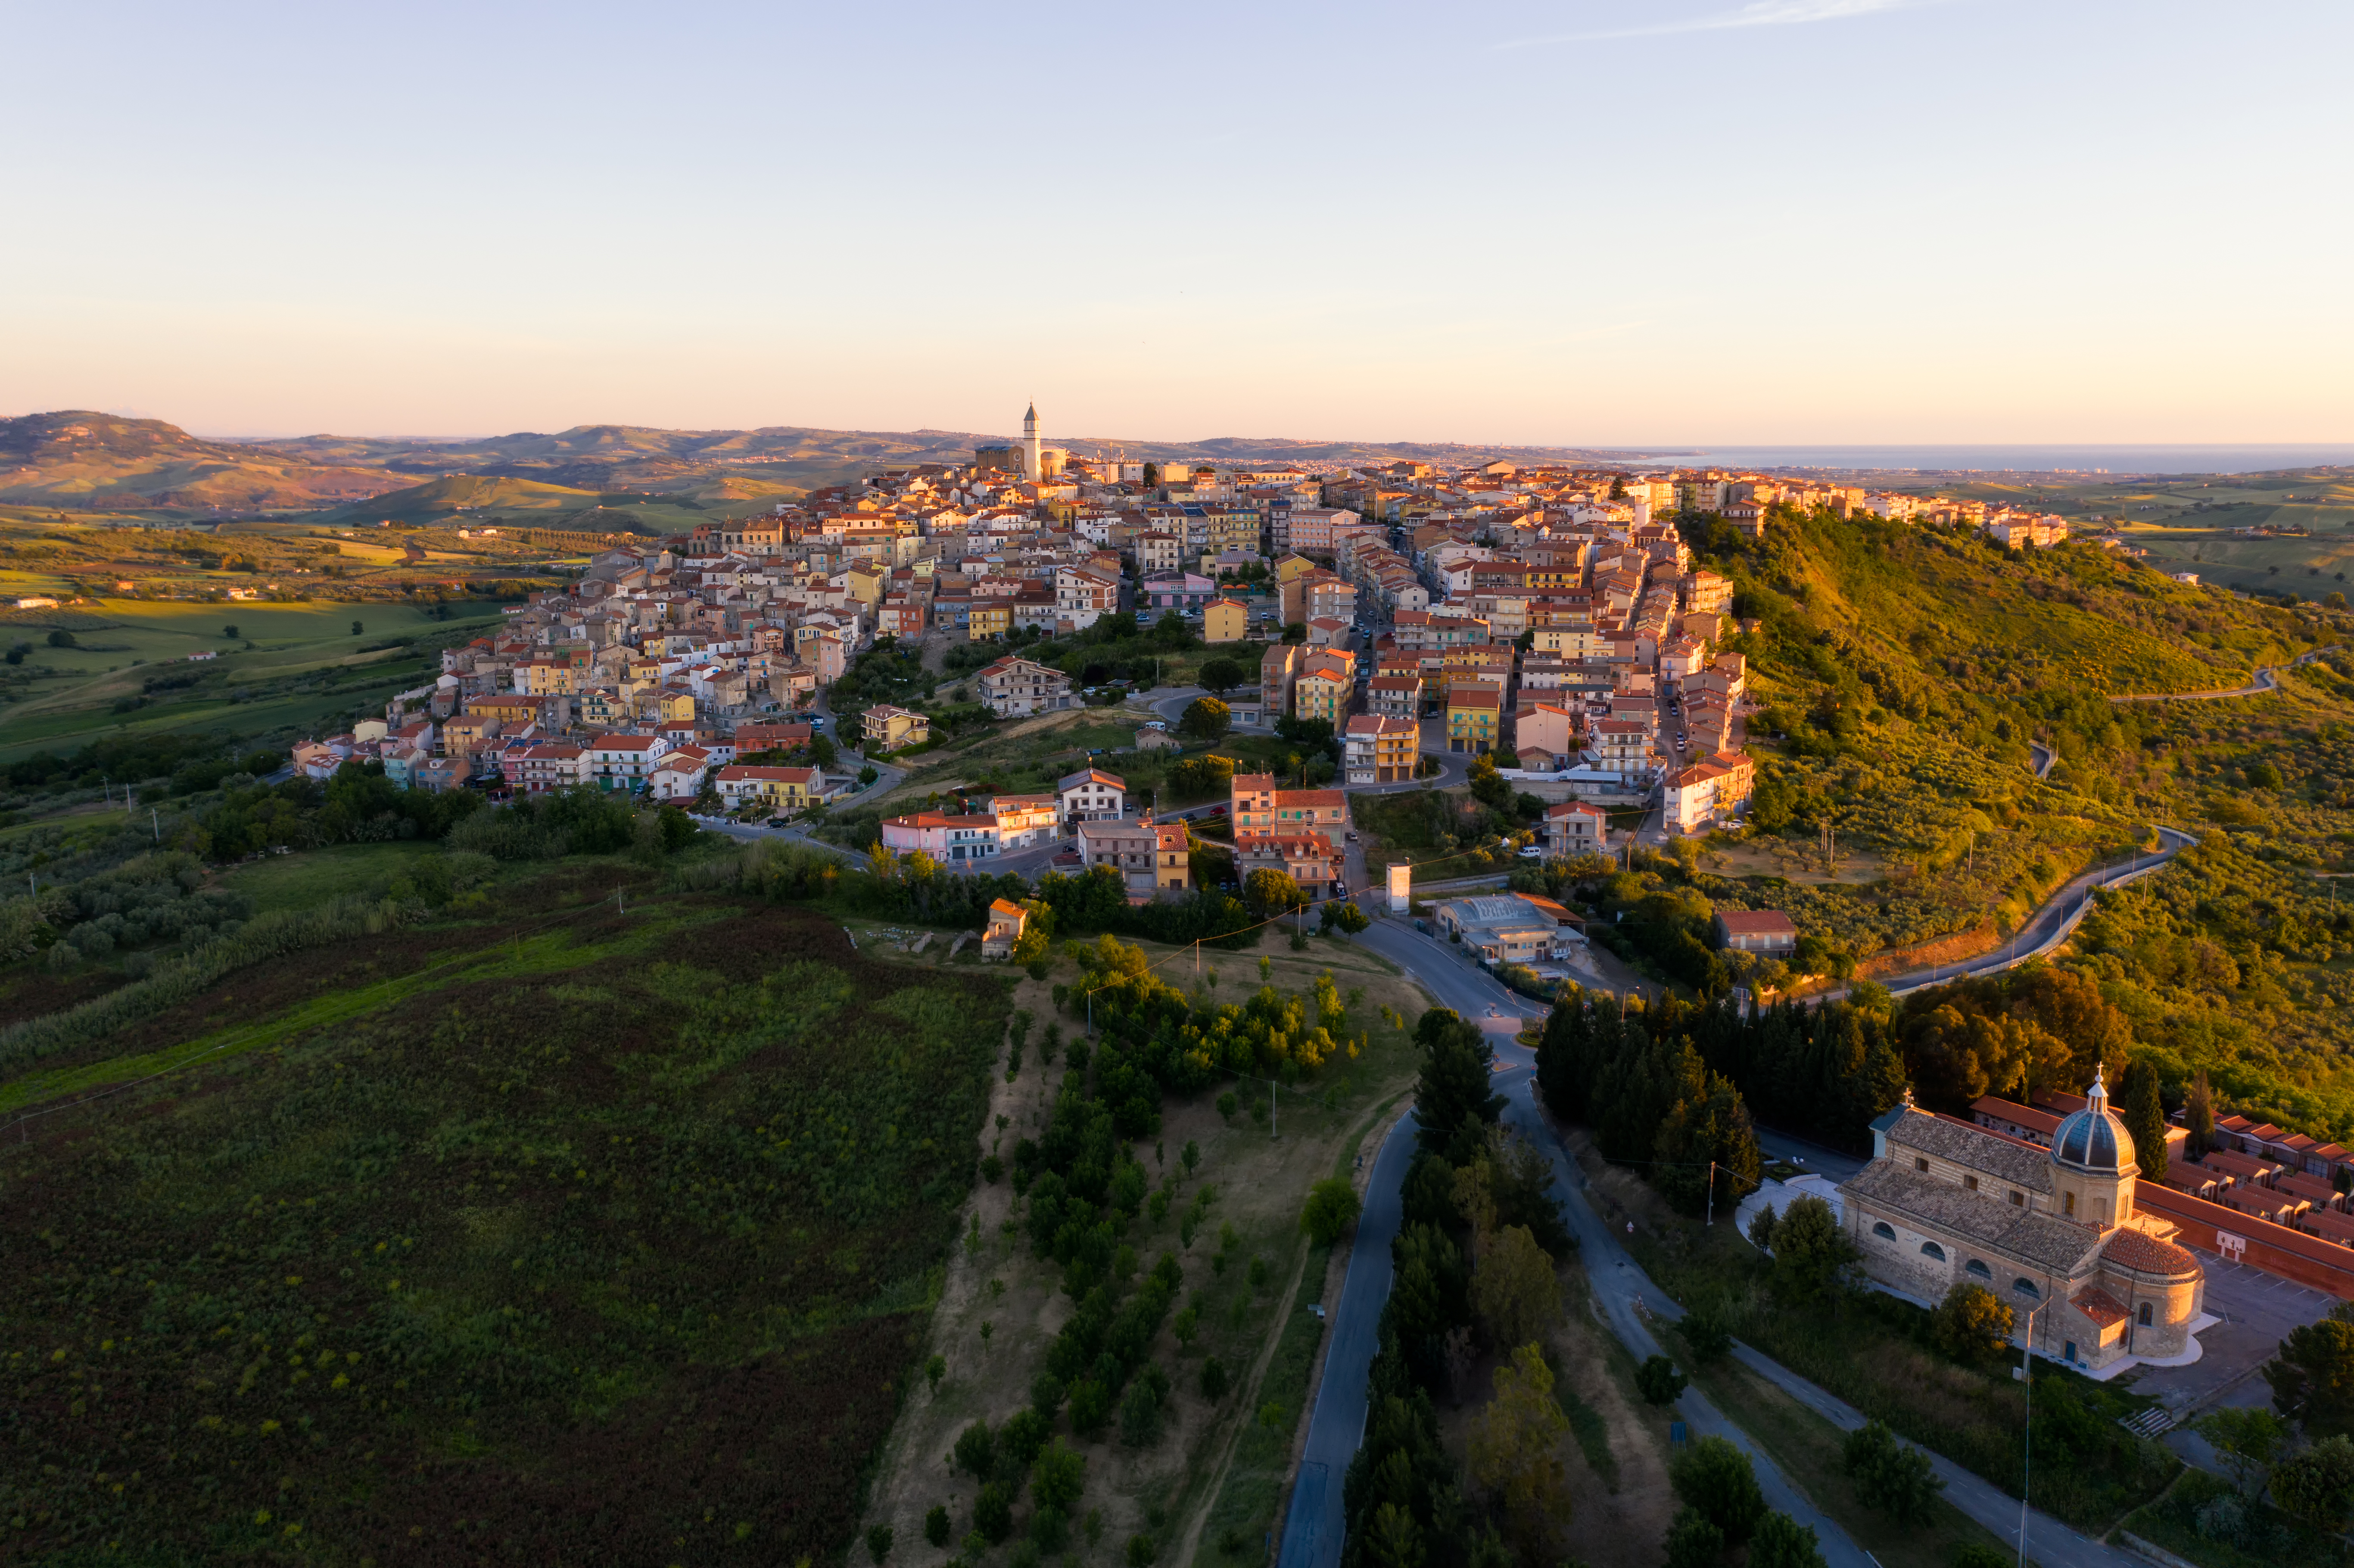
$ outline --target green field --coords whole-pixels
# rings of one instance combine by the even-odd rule
[[[103,1105],[35,1122],[0,1147],[1,1244],[22,1266],[0,1272],[0,1317],[17,1352],[8,1425],[52,1462],[0,1472],[9,1555],[33,1561],[451,1561],[782,1563],[832,1559],[855,1522],[866,1468],[896,1414],[972,1173],[972,1149],[1007,1007],[999,980],[891,965],[854,950],[824,916],[705,895],[634,900],[626,918],[571,864],[498,905],[490,928],[435,916],[257,964],[34,1076],[54,1088],[224,1048]],[[337,870],[369,875],[395,858],[384,852],[281,872],[269,893],[299,901]],[[517,921],[538,927],[514,945],[497,939]]]
[[[0,639],[32,644],[15,682],[1,688],[16,700],[0,709],[0,762],[44,749],[71,748],[103,735],[206,728],[245,736],[298,737],[314,726],[345,725],[355,708],[375,709],[393,692],[431,683],[439,675],[438,648],[486,633],[499,623],[478,606],[462,607],[476,619],[437,620],[428,606],[407,604],[193,604],[108,599],[75,615],[77,647],[51,648],[39,623],[0,629]],[[381,647],[394,638],[416,638],[415,648]],[[219,656],[191,663],[187,655],[209,650]],[[241,639],[232,642],[224,633],[233,624]]]

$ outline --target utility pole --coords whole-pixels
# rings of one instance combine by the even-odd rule
[[[2019,1568],[2026,1568],[2026,1555],[2029,1501],[2031,1479],[2031,1366],[2036,1315],[2042,1309],[2040,1304],[2028,1313],[2028,1328],[2023,1348],[2022,1380],[2025,1385],[2026,1430],[2023,1436],[2021,1510],[2019,1543]]]
[[[159,816],[155,808],[151,808],[151,825],[154,842],[160,845],[160,822]]]
[[[1712,1227],[1713,1176],[1717,1162],[1711,1160],[1709,1169],[1707,1197],[1707,1211],[1706,1224]]]

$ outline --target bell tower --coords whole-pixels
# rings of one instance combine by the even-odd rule
[[[1024,478],[1034,483],[1042,482],[1045,476],[1043,470],[1041,439],[1038,418],[1034,401],[1025,413],[1023,429]]]

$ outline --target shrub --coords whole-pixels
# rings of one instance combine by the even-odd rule
[[[1221,1361],[1214,1355],[1205,1360],[1200,1371],[1198,1381],[1202,1397],[1214,1404],[1222,1399],[1228,1387],[1228,1375]]]
[[[1040,1451],[1033,1464],[1031,1491],[1040,1509],[1059,1510],[1066,1516],[1084,1492],[1086,1457],[1067,1446],[1058,1437]]]
[[[890,1526],[876,1523],[868,1530],[864,1541],[872,1561],[878,1567],[891,1552],[894,1541],[894,1532]]]
[[[1668,1356],[1655,1354],[1648,1358],[1638,1370],[1636,1381],[1638,1391],[1649,1404],[1663,1406],[1674,1402],[1688,1385],[1688,1379],[1677,1372]]]
[[[936,1504],[926,1513],[923,1529],[927,1542],[936,1548],[945,1549],[949,1541],[951,1529],[949,1511],[945,1505]]]
[[[1123,1552],[1127,1568],[1148,1568],[1157,1555],[1157,1549],[1150,1537],[1138,1532],[1129,1536]]]
[[[1020,1469],[1028,1470],[1045,1446],[1051,1434],[1051,1422],[1034,1409],[1023,1409],[1008,1418],[998,1430],[997,1440],[1002,1457]]]
[[[1956,1282],[1932,1317],[1932,1335],[1937,1344],[1950,1355],[1961,1361],[1986,1360],[2000,1353],[2008,1343],[2015,1324],[2015,1310],[1985,1287],[1967,1281]]]
[[[950,1457],[955,1468],[984,1481],[993,1472],[995,1457],[995,1438],[986,1420],[977,1420],[967,1426],[956,1440]]]
[[[1723,1531],[1694,1509],[1688,1507],[1680,1510],[1672,1521],[1665,1543],[1666,1555],[1664,1568],[1718,1568],[1725,1545]]]
[[[1101,1429],[1111,1414],[1111,1395],[1105,1384],[1091,1378],[1074,1383],[1069,1391],[1069,1414],[1072,1430],[1082,1435],[1090,1435]]]
[[[974,1526],[992,1545],[1003,1542],[1012,1533],[1012,1491],[1003,1482],[992,1481],[981,1488],[974,1505]]]
[[[1825,1559],[1819,1548],[1814,1529],[1799,1524],[1788,1515],[1777,1511],[1769,1513],[1759,1524],[1751,1543],[1748,1560],[1749,1568],[1825,1568]]]
[[[2354,1440],[2340,1433],[2306,1449],[2277,1467],[2272,1475],[2272,1494],[2285,1510],[2315,1528],[2335,1533],[2343,1530],[2349,1516],[2354,1514]]]
[[[1898,1443],[1888,1427],[1877,1420],[1847,1436],[1842,1447],[1842,1467],[1853,1483],[1858,1499],[1870,1507],[1890,1514],[1900,1524],[1918,1527],[1930,1521],[1937,1495],[1944,1485],[1925,1454]]]
[[[1677,1496],[1717,1528],[1727,1542],[1736,1544],[1747,1540],[1767,1510],[1749,1457],[1723,1437],[1709,1436],[1692,1443],[1670,1462],[1670,1481]]]
[[[1734,1337],[1715,1308],[1705,1308],[1687,1314],[1677,1327],[1695,1363],[1707,1365],[1730,1351]]]
[[[1132,1447],[1148,1446],[1158,1438],[1160,1428],[1161,1398],[1150,1380],[1140,1378],[1129,1385],[1121,1401],[1119,1412],[1119,1435],[1122,1445]]]

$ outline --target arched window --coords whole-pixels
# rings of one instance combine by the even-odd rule
[[[1941,1245],[1932,1241],[1923,1242],[1920,1250],[1923,1255],[1940,1262],[1946,1262],[1946,1255]]]
[[[1872,1228],[1872,1234],[1875,1237],[1891,1242],[1896,1241],[1896,1234],[1892,1226],[1884,1222],[1875,1223]]]
[[[1991,1271],[1988,1265],[1979,1260],[1972,1259],[1966,1266],[1966,1272],[1974,1277],[1984,1280],[1991,1280]]]
[[[2016,1293],[2032,1298],[2040,1298],[2041,1291],[2034,1282],[2024,1277],[2015,1278],[2012,1287]]]
[[[2138,1307],[2137,1321],[2140,1326],[2150,1326],[2153,1321],[2153,1308],[2151,1303],[2144,1302]]]

